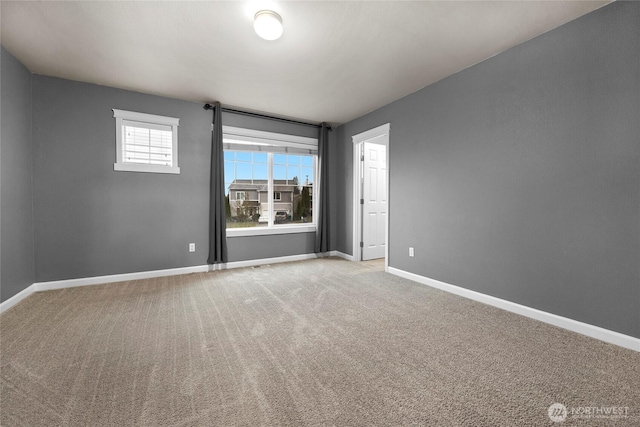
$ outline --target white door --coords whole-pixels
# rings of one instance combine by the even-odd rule
[[[386,146],[374,143],[377,138],[373,138],[363,143],[363,159],[362,216],[362,260],[367,260],[385,257],[387,213],[386,186],[387,169],[386,160]]]

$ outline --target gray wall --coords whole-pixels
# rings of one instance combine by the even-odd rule
[[[351,148],[351,136],[390,121],[390,266],[640,338],[640,60],[640,3],[616,2],[340,127],[332,169],[342,180],[333,196],[340,206],[331,222],[338,228],[336,249],[351,254]],[[408,258],[408,246],[415,247],[415,258]]]
[[[202,104],[171,99],[95,85],[42,76],[33,75],[34,122],[33,126],[34,156],[34,205],[36,248],[36,278],[38,282],[172,268],[206,264],[208,243],[208,210],[211,112],[203,109]],[[111,112],[113,108],[170,116],[180,118],[179,134],[179,157],[180,175],[121,172],[114,172],[115,150],[115,122]],[[313,234],[299,234],[292,236],[272,236],[256,238],[229,238],[229,259],[234,261],[313,252]],[[278,132],[316,135],[318,130],[228,114],[223,114],[224,124]],[[187,249],[190,242],[196,242],[196,253],[189,253]]]
[[[228,237],[229,262],[289,256],[314,253],[315,233],[297,233],[295,234],[269,235],[237,237]]]
[[[4,301],[34,283],[34,244],[32,202],[32,115],[31,92],[31,73],[8,52],[4,47],[0,47],[1,53],[0,65],[1,85],[1,131],[0,223],[1,232],[0,265],[0,300]]]

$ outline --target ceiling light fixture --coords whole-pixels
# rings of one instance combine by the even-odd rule
[[[282,18],[275,12],[268,10],[261,10],[255,14],[254,21],[254,30],[260,37],[266,40],[276,40],[282,35],[283,31]]]

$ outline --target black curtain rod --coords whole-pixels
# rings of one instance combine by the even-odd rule
[[[239,110],[225,107],[222,107],[222,112],[227,112],[236,114],[265,119],[278,121],[300,125],[309,126],[319,128],[321,127],[321,125],[312,123],[305,122],[289,119],[278,117],[271,116],[263,114],[252,112]],[[208,103],[204,105],[204,109],[208,110],[216,108],[212,105]],[[331,130],[330,125],[327,129]]]

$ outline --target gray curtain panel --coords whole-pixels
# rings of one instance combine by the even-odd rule
[[[319,208],[317,211],[317,227],[315,243],[315,253],[323,253],[329,251],[329,211],[328,182],[329,178],[328,173],[328,126],[323,122],[319,130],[318,147],[318,176],[319,188],[318,192],[319,202]]]
[[[214,102],[211,156],[210,195],[209,248],[208,264],[224,263],[228,262],[226,234],[225,199],[224,176],[224,163],[222,121],[222,109],[219,102]]]

